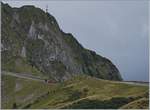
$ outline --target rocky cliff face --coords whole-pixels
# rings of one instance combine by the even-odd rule
[[[75,75],[86,74],[95,77],[104,79],[115,80],[122,80],[119,71],[111,61],[103,57],[98,55],[93,51],[85,49],[73,36],[72,34],[63,32],[59,27],[58,23],[53,16],[45,12],[40,9],[33,6],[24,6],[20,8],[12,8],[6,4],[2,4],[2,33],[1,42],[2,64],[2,70],[14,71],[21,72],[39,72],[57,81],[62,81],[67,79]],[[29,67],[31,71],[27,71]]]

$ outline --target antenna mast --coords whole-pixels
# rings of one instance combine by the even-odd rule
[[[48,13],[48,5],[46,5],[46,13]]]

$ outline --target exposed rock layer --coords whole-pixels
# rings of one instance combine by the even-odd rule
[[[46,13],[40,9],[33,6],[24,6],[20,8],[12,8],[6,4],[2,4],[2,37],[1,41],[2,45],[1,44],[2,56],[2,69],[11,71],[15,71],[13,68],[18,58],[18,57],[24,60],[29,65],[35,68],[42,73],[58,81],[62,81],[67,79],[75,75],[85,74],[99,78],[111,80],[122,80],[122,79],[118,70],[113,63],[109,60],[103,57],[98,55],[93,51],[85,49],[73,36],[73,35],[69,33],[65,33],[60,29],[58,24],[54,17],[48,13]],[[9,62],[14,59],[11,63]]]

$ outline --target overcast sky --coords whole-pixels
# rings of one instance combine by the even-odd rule
[[[72,33],[77,40],[86,48],[96,51],[97,53],[110,59],[118,68],[124,80],[133,80],[148,81],[149,75],[149,70],[148,72],[149,64],[148,66],[149,61],[148,59],[149,55],[148,50],[148,0],[124,0],[120,1],[116,0],[100,1],[89,1],[42,1],[44,2],[36,1],[4,1],[15,7],[19,7],[23,5],[34,5],[41,8],[44,10],[47,4],[49,13],[55,17],[63,31],[66,32]]]

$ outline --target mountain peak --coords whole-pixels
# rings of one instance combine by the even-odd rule
[[[93,51],[85,49],[74,37],[71,33],[62,32],[55,18],[50,14],[45,12],[39,8],[32,6],[24,6],[20,8],[11,8],[11,6],[8,10],[6,4],[2,4],[2,28],[2,43],[3,47],[2,54],[2,69],[4,70],[18,72],[22,72],[24,73],[29,72],[34,73],[33,68],[49,78],[53,79],[57,81],[63,81],[74,76],[84,74],[99,78],[111,80],[122,80],[119,71],[113,63],[109,60],[97,54]],[[31,71],[26,70],[18,68],[18,63],[20,67],[21,66],[28,65],[31,69]]]

